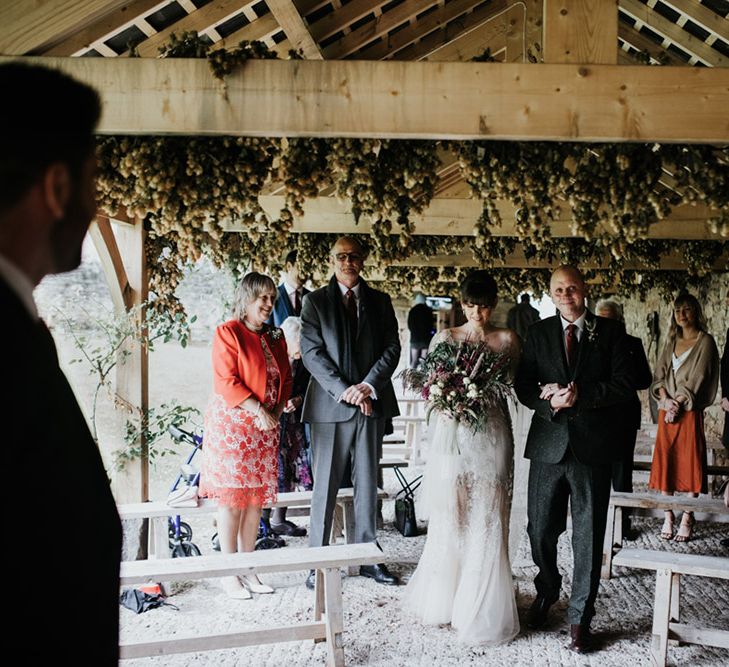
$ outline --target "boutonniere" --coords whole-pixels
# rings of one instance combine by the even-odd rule
[[[585,330],[587,334],[587,339],[589,343],[594,343],[597,338],[597,334],[596,329],[597,321],[595,318],[585,319]]]

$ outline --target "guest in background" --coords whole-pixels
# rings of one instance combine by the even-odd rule
[[[521,295],[519,303],[510,309],[507,315],[507,326],[516,332],[520,338],[522,343],[525,341],[528,329],[532,324],[540,320],[539,311],[530,305],[529,295],[525,293]]]
[[[626,405],[626,412],[625,419],[621,424],[625,427],[620,435],[618,445],[621,452],[621,459],[612,463],[612,486],[614,491],[632,492],[633,463],[637,434],[641,426],[641,401],[636,393]],[[634,370],[635,390],[644,390],[650,387],[652,379],[652,373],[640,338],[626,335],[631,364]],[[605,299],[598,302],[596,308],[596,312],[598,316],[619,321],[624,325],[624,320],[621,306],[614,301]],[[626,539],[634,539],[635,536],[631,528],[629,510],[623,509],[622,534]]]
[[[410,334],[410,366],[415,367],[421,359],[425,357],[431,340],[434,334],[433,314],[433,310],[428,306],[424,295],[420,293],[416,293],[414,299],[414,306],[409,310],[407,323]]]
[[[262,506],[276,501],[278,476],[279,420],[291,392],[291,372],[282,330],[266,325],[276,299],[276,286],[270,277],[252,271],[243,278],[236,293],[233,318],[216,329],[213,344],[213,392],[205,413],[205,442],[201,472],[201,494],[216,499],[218,504],[217,526],[222,553],[252,552],[255,547]],[[273,589],[259,581],[257,575],[245,575],[242,583],[236,576],[224,577],[222,583],[227,594],[234,599],[251,599],[251,593],[272,593]]]
[[[657,362],[651,392],[659,404],[658,430],[649,483],[649,487],[671,496],[675,491],[686,492],[692,497],[697,497],[699,493],[707,493],[707,460],[703,416],[704,409],[712,404],[717,390],[719,371],[719,355],[714,339],[706,330],[706,323],[699,301],[689,293],[681,293],[674,303],[674,311],[669,330],[667,342]],[[684,512],[680,526],[674,537],[674,516],[672,511],[667,511],[660,535],[662,539],[686,542],[691,539],[694,520],[692,512]]]
[[[292,391],[280,417],[281,433],[279,448],[279,463],[278,486],[279,492],[288,492],[312,489],[312,477],[309,458],[309,443],[304,425],[301,420],[303,401],[310,375],[303,365],[300,348],[301,319],[297,317],[288,317],[281,326],[286,342],[292,378]],[[275,507],[270,518],[271,529],[278,535],[305,536],[307,530],[286,519],[286,507]]]
[[[309,277],[301,270],[297,260],[297,250],[292,250],[286,255],[284,269],[284,279],[278,288],[278,296],[271,316],[267,324],[280,327],[287,318],[293,316],[297,318],[300,314],[304,296],[310,292],[303,286]]]

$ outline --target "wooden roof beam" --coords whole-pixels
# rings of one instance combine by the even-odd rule
[[[439,197],[432,200],[430,205],[422,215],[412,215],[415,226],[414,235],[451,235],[470,236],[483,208],[483,202],[475,198],[453,198]],[[332,197],[321,196],[304,202],[304,216],[294,219],[294,231],[310,233],[366,233],[370,231],[370,221],[365,216],[356,224],[351,209],[351,202]],[[707,224],[708,220],[717,216],[719,212],[702,205],[683,205],[675,208],[667,218],[652,225],[646,235],[650,239],[701,240],[721,240],[720,235],[712,233]],[[516,236],[515,208],[509,201],[496,201],[502,220],[502,225],[491,230],[494,236]],[[549,225],[553,237],[574,237],[569,206],[565,204],[561,209],[561,218]],[[270,216],[277,217],[284,204],[284,195],[266,195],[259,198],[261,205]],[[243,231],[244,227],[232,224],[225,224],[226,231]]]
[[[546,2],[544,8],[544,61],[550,63],[586,63],[617,64],[617,31],[618,15],[616,3],[602,0],[562,0],[558,2]]]
[[[729,142],[729,68],[625,67],[598,65],[444,62],[299,61],[251,60],[227,77],[225,98],[203,59],[177,59],[23,58],[61,69],[99,89],[105,105],[99,132],[105,134],[225,134],[253,136],[370,137],[424,139],[477,139],[720,143]]]
[[[294,50],[300,50],[306,59],[323,59],[322,52],[310,33],[304,21],[291,0],[267,0],[267,5],[273,15],[286,35]]]

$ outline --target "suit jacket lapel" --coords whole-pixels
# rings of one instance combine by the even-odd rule
[[[574,372],[574,377],[577,377],[589,350],[591,343],[589,339],[590,333],[587,328],[594,330],[592,327],[596,325],[596,316],[586,309],[586,312],[583,331],[578,346],[578,354]]]

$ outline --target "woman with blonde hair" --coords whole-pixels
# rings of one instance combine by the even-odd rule
[[[254,551],[262,506],[275,503],[277,497],[279,430],[279,420],[291,392],[291,375],[285,340],[281,330],[266,324],[276,300],[276,286],[270,277],[252,271],[244,277],[236,293],[233,318],[216,328],[213,345],[213,392],[205,412],[205,431],[201,477],[201,494],[216,499],[218,504],[217,523],[221,552],[226,553]],[[234,599],[251,599],[251,593],[273,593],[272,587],[261,583],[254,574],[240,579],[234,576],[223,578],[222,583],[227,594]]]
[[[696,498],[699,493],[707,493],[707,460],[703,416],[704,409],[713,403],[717,391],[719,372],[719,353],[714,339],[706,330],[706,323],[700,303],[695,297],[683,292],[676,298],[666,345],[658,359],[650,391],[658,403],[659,410],[657,435],[648,487],[660,491],[665,495],[672,495],[676,492],[685,492]],[[684,512],[680,526],[674,537],[674,516],[671,510],[665,512],[665,519],[660,535],[662,539],[686,542],[691,539],[694,520],[692,512]]]

